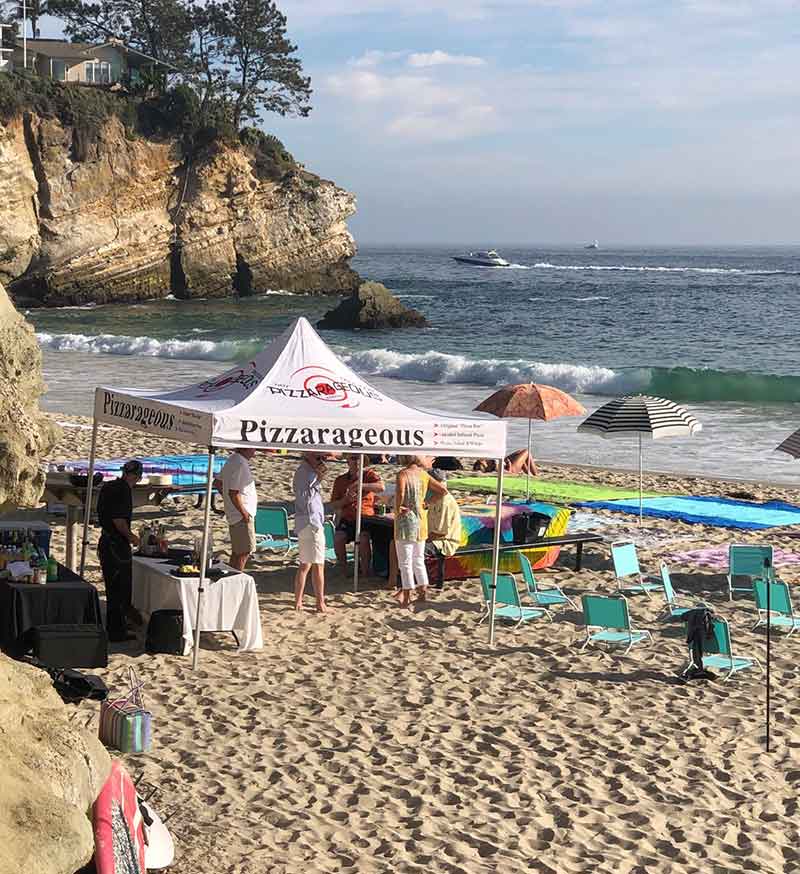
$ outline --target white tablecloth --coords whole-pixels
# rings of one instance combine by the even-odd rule
[[[254,577],[225,566],[231,574],[215,581],[207,580],[204,589],[201,619],[201,631],[235,631],[239,639],[239,651],[260,650],[264,645]],[[162,560],[133,556],[133,606],[148,616],[158,609],[182,609],[183,615],[184,654],[191,651],[194,639],[194,622],[196,618],[199,577],[175,577],[170,574],[168,564]]]

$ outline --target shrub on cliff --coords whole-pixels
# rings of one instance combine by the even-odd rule
[[[251,127],[246,127],[239,133],[239,142],[248,149],[253,157],[256,175],[262,179],[278,180],[297,167],[295,159],[285,147],[281,140],[273,135],[265,133],[259,129]]]

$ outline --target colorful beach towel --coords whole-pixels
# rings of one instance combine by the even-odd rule
[[[727,571],[729,564],[729,545],[723,545],[676,552],[665,557],[665,561],[671,564],[695,565],[708,567],[720,571]],[[776,548],[773,552],[773,560],[776,568],[786,565],[800,565],[800,554],[789,552]]]
[[[670,497],[648,498],[643,501],[643,515],[658,518],[671,519],[693,523],[747,530],[757,530],[773,527],[800,524],[800,507],[779,501],[759,503],[722,498],[693,496],[689,497]],[[640,502],[636,499],[581,502],[579,506],[590,508],[604,509],[638,515]]]
[[[545,481],[532,476],[530,483],[531,494],[539,499],[556,501],[567,504],[582,501],[600,501],[638,497],[638,491],[607,486],[597,486],[589,484],[557,481]],[[495,493],[497,488],[497,476],[467,476],[450,478],[447,482],[450,489],[489,493]],[[510,476],[504,478],[504,495],[526,495],[526,478],[522,476]],[[657,493],[646,493],[650,496],[657,496]]]
[[[465,513],[466,508],[462,508],[462,531],[461,546],[475,546],[493,543],[495,516],[495,505],[470,506],[469,511]],[[537,502],[528,502],[515,504],[503,503],[501,513],[501,540],[505,543],[513,542],[512,518],[520,513],[535,512],[547,516],[552,520],[559,512],[558,508],[551,505]]]
[[[567,529],[567,534],[574,534],[588,532],[599,534],[607,544],[622,540],[631,540],[641,549],[660,549],[668,545],[688,541],[695,538],[671,531],[649,530],[632,523],[625,517],[602,516],[583,510],[576,510],[570,518]]]

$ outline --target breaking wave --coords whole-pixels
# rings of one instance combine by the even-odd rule
[[[547,262],[537,262],[531,266],[536,269],[543,269],[559,271],[603,271],[657,273],[693,273],[706,274],[759,275],[798,275],[796,271],[773,270],[751,270],[736,268],[695,267],[685,266],[655,266],[601,265],[560,265]]]
[[[521,382],[538,382],[556,386],[568,392],[608,396],[640,392],[687,402],[800,403],[800,377],[749,372],[683,367],[653,367],[611,368],[587,364],[537,362],[524,359],[477,359],[431,351],[422,353],[400,353],[382,348],[352,352],[340,352],[342,359],[358,374],[438,384],[470,384],[492,386]],[[225,361],[246,360],[263,347],[263,342],[255,339],[217,342],[198,338],[186,340],[112,335],[55,334],[41,332],[36,335],[42,347],[52,351],[178,359]]]

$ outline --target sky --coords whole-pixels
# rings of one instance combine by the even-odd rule
[[[593,239],[620,244],[796,244],[800,236],[800,0],[278,0],[314,89],[312,115],[305,119],[266,118],[264,122],[308,168],[357,194],[359,209],[349,226],[361,244],[579,244]]]

